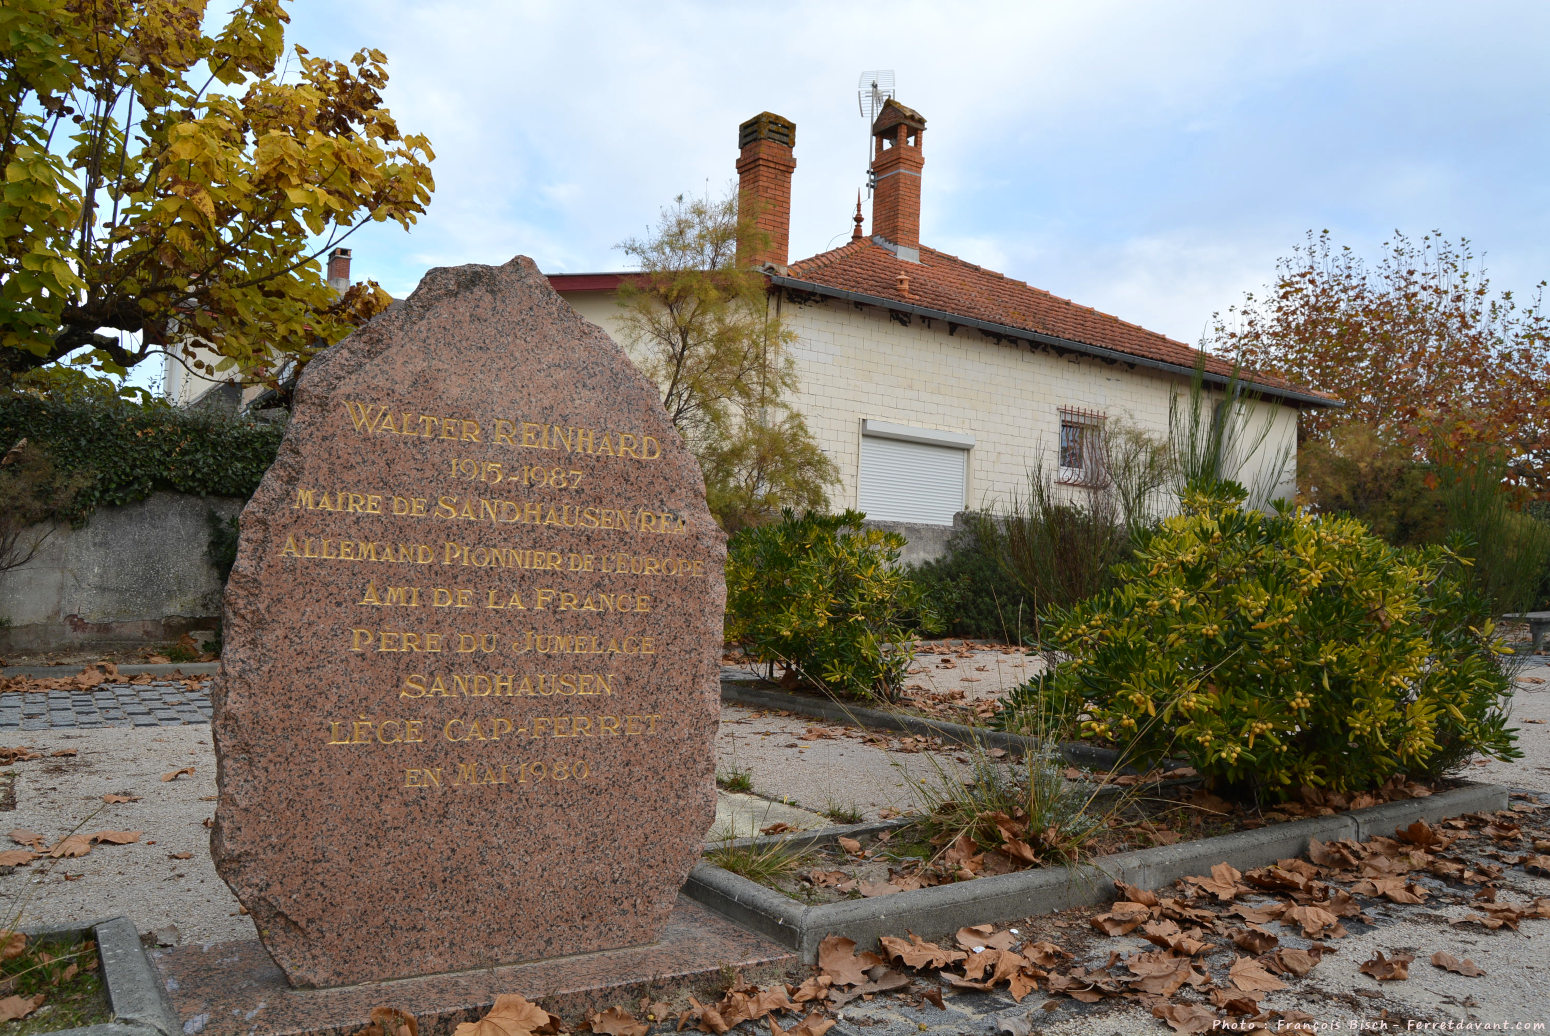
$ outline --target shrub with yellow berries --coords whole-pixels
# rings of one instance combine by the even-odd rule
[[[1227,483],[1185,494],[1181,514],[1163,521],[1130,561],[1119,566],[1116,589],[1053,615],[1052,640],[1066,658],[1044,683],[1045,693],[1079,705],[1083,734],[1129,748],[1146,761],[1186,758],[1215,788],[1234,793],[1284,798],[1306,784],[1346,792],[1374,789],[1396,774],[1429,780],[1461,765],[1475,752],[1506,760],[1520,756],[1505,715],[1510,682],[1497,660],[1488,609],[1460,575],[1461,558],[1444,547],[1393,548],[1354,519],[1245,508],[1242,487]]]

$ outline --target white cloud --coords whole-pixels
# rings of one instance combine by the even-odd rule
[[[608,269],[624,265],[614,243],[643,231],[678,192],[722,191],[733,178],[738,123],[767,108],[796,121],[798,166],[793,187],[792,257],[812,254],[848,239],[868,136],[855,104],[856,77],[865,69],[894,68],[901,100],[928,117],[922,230],[928,244],[1192,342],[1211,314],[1265,281],[1305,228],[1331,226],[1354,246],[1373,249],[1391,228],[1473,236],[1503,272],[1540,278],[1550,263],[1550,206],[1545,205],[1547,63],[1538,52],[1550,25],[1550,6],[1309,2],[1294,7],[1229,3],[824,3],[817,0],[774,5],[393,1],[360,18],[358,4],[297,4],[290,38],[330,57],[373,45],[390,55],[388,102],[403,128],[427,133],[437,151],[435,201],[413,234],[373,226],[356,237],[356,272],[406,292],[429,263],[500,262],[522,251],[549,269]]]

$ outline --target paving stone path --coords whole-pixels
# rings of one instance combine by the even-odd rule
[[[0,732],[71,728],[138,727],[198,725],[210,723],[212,708],[207,690],[190,691],[181,681],[159,681],[146,684],[102,684],[86,690],[59,690],[20,692],[0,694]]]

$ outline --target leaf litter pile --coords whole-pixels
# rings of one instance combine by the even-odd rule
[[[1312,1030],[1323,1020],[1301,1010],[1270,1008],[1260,1001],[1314,971],[1325,957],[1340,953],[1347,923],[1370,923],[1366,910],[1380,901],[1395,904],[1466,904],[1468,915],[1449,921],[1456,927],[1515,931],[1523,921],[1550,919],[1550,896],[1515,902],[1500,894],[1507,867],[1550,876],[1550,830],[1529,823],[1544,812],[1522,805],[1493,814],[1470,814],[1434,825],[1421,821],[1368,841],[1310,842],[1307,856],[1243,872],[1223,863],[1157,893],[1116,881],[1117,900],[1101,911],[1083,911],[1094,934],[1037,938],[1029,931],[986,924],[960,929],[951,940],[927,941],[911,933],[880,938],[877,950],[860,950],[852,940],[832,935],[822,942],[815,971],[801,983],[762,987],[737,980],[714,1005],[688,996],[686,1008],[642,999],[634,1010],[619,1006],[585,1015],[574,1029],[518,995],[501,996],[484,1019],[460,1025],[453,1036],[547,1036],[566,1032],[642,1036],[649,1032],[690,1031],[722,1034],[745,1022],[760,1023],[774,1036],[824,1036],[840,1007],[888,994],[915,1006],[943,1006],[943,989],[1002,993],[1030,1010],[1022,1031],[1035,1029],[1033,1018],[1068,1003],[1131,1002],[1177,1033],[1203,1033],[1228,1028],[1246,1034]],[[1397,950],[1378,951],[1356,969],[1379,985],[1409,980],[1417,956]],[[418,1036],[413,1017],[384,1006],[356,1036]],[[1476,963],[1437,946],[1427,957],[1431,969],[1471,978],[1487,975]],[[1150,948],[1111,952],[1101,965],[1088,951],[1091,938],[1143,938]],[[1078,927],[1068,918],[1045,926],[1052,930]]]
[[[85,667],[78,673],[60,677],[0,676],[0,693],[19,693],[61,690],[77,691],[88,690],[104,685],[129,685],[140,686],[158,683],[180,682],[186,691],[198,691],[208,684],[210,676],[184,676],[179,672],[162,676],[143,673],[131,676],[119,673],[116,663],[100,662]],[[164,656],[153,656],[165,662]]]

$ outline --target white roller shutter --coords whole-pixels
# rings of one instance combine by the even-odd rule
[[[939,525],[951,525],[954,515],[965,508],[968,447],[957,442],[947,445],[916,441],[931,433],[916,434],[908,438],[886,434],[869,434],[874,429],[864,428],[861,443],[858,489],[858,506],[869,518],[877,520]],[[967,439],[938,434],[941,439]]]

